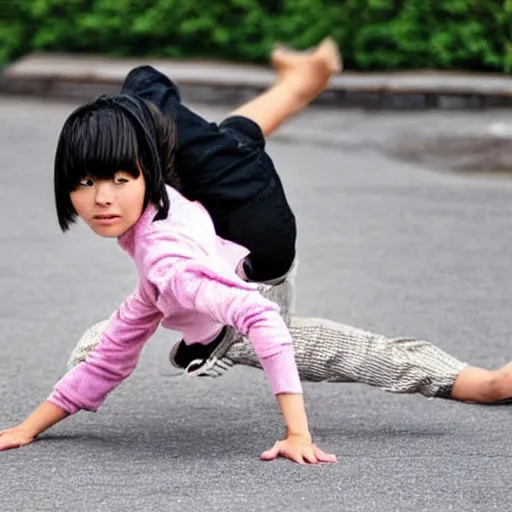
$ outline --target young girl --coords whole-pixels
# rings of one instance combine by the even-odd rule
[[[176,162],[182,182],[182,192],[189,198],[199,200],[210,213],[218,233],[224,238],[237,242],[249,249],[249,254],[238,267],[238,274],[246,280],[259,281],[259,292],[280,306],[281,314],[292,334],[300,377],[305,380],[364,383],[397,393],[420,393],[426,396],[484,403],[496,403],[512,396],[512,364],[494,372],[472,367],[454,358],[429,342],[407,338],[391,339],[352,327],[322,319],[296,317],[294,311],[294,272],[290,272],[295,256],[296,225],[277,174],[264,148],[265,140],[281,123],[301,109],[325,88],[330,76],[340,70],[340,59],[333,41],[326,40],[313,51],[301,53],[279,48],[272,53],[272,61],[277,73],[276,85],[238,110],[219,126],[207,122],[182,104],[177,87],[170,79],[148,66],[136,68],[128,75],[122,91],[148,99],[166,115],[176,119],[178,143]],[[227,328],[210,344],[178,342],[171,352],[171,363],[191,375],[219,375],[233,364],[261,366],[250,341]],[[106,322],[101,322],[89,328],[79,341],[68,362],[68,368],[74,368],[98,343]]]
[[[0,433],[0,450],[31,443],[43,431],[79,410],[96,411],[109,393],[133,372],[144,345],[159,325],[183,332],[185,340],[206,343],[216,338],[227,324],[251,339],[279,403],[286,426],[286,438],[276,443],[272,452],[300,463],[332,462],[335,457],[322,451],[312,443],[298,374],[294,359],[291,336],[274,303],[262,297],[254,284],[244,282],[234,272],[244,249],[218,237],[208,212],[198,203],[188,201],[171,186],[179,187],[179,180],[173,166],[174,150],[172,126],[152,105],[135,96],[119,95],[102,97],[72,113],[65,123],[59,138],[55,161],[55,193],[59,224],[64,232],[79,217],[99,236],[117,238],[121,247],[133,258],[139,273],[139,285],[113,315],[102,335],[99,345],[88,355],[87,360],[66,374],[56,385],[49,398],[18,426]]]

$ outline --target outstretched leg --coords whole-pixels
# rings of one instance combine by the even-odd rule
[[[259,125],[265,137],[269,136],[285,121],[302,110],[314,100],[319,94],[325,90],[332,75],[341,72],[342,67],[340,54],[333,39],[327,38],[314,49],[303,52],[296,51],[281,47],[274,49],[271,58],[273,66],[277,74],[277,79],[275,85],[254,99],[234,111],[231,115],[249,118]]]
[[[420,393],[428,397],[436,396],[449,397],[455,380],[466,365],[445,353],[435,346],[427,342],[410,339],[391,339],[356,328],[319,318],[308,318],[292,317],[290,327],[294,342],[295,356],[300,375],[305,380],[317,382],[356,382],[378,387],[387,391],[399,393]],[[258,359],[253,353],[251,344],[242,339],[230,348],[226,356],[236,364],[259,367]]]
[[[450,398],[456,400],[481,403],[493,403],[512,398],[512,362],[499,370],[492,371],[470,366],[451,356],[435,345],[426,341],[403,338],[391,339],[359,329],[323,319],[292,317],[290,327],[294,343],[296,361],[301,378],[308,381],[353,382],[371,385],[393,393],[419,393],[427,397]],[[249,341],[242,339],[229,349],[226,356],[231,362],[260,368],[260,364]]]

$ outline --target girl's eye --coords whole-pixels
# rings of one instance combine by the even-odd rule
[[[125,178],[119,177],[115,177],[114,179],[114,183],[119,184],[127,183],[129,181]]]
[[[93,180],[89,178],[85,178],[80,181],[79,184],[82,187],[91,187],[94,185],[94,181]]]

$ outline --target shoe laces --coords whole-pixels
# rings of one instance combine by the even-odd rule
[[[182,375],[186,377],[190,377],[207,376],[215,378],[220,376],[227,372],[233,365],[233,362],[227,358],[219,359],[215,356],[206,360],[198,359],[191,361],[184,371]]]
[[[176,373],[169,373],[165,376],[172,378],[183,378],[206,377],[216,378],[221,376],[227,372],[234,365],[233,361],[228,358],[224,358],[220,359],[216,357],[212,357],[206,360],[202,359],[196,359],[190,362],[185,369],[176,369]]]

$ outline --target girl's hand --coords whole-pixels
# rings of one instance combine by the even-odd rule
[[[35,440],[34,434],[20,426],[17,426],[6,430],[0,431],[0,451],[16,448],[29,444]]]
[[[336,462],[336,456],[333,454],[327,454],[320,449],[307,437],[296,435],[288,435],[285,440],[277,441],[272,448],[264,452],[260,456],[261,460],[273,460],[279,457],[284,457],[301,464],[308,464],[306,463],[316,464],[322,462]]]

